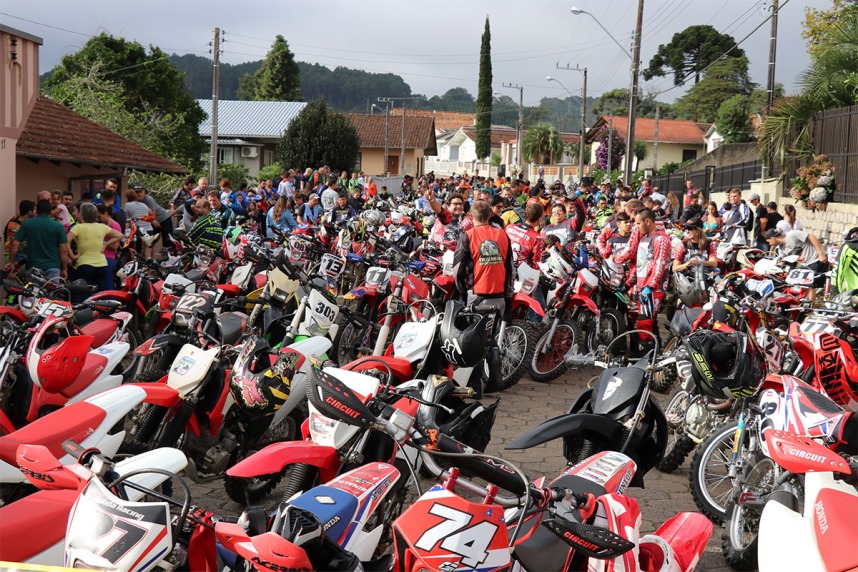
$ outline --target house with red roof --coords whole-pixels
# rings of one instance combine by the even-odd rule
[[[712,124],[695,122],[687,120],[659,119],[637,117],[635,121],[634,140],[646,142],[646,157],[639,164],[635,163],[634,170],[655,169],[669,162],[680,163],[698,158],[706,153],[705,136]],[[626,140],[628,135],[628,117],[601,115],[587,131],[585,139],[589,143],[594,143],[591,155],[591,163],[596,163],[596,151],[599,147],[599,143],[595,142],[600,131],[607,128],[613,128],[621,139]],[[624,170],[624,161],[620,165],[620,170]]]

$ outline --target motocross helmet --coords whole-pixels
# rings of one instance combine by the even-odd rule
[[[356,218],[349,221],[348,226],[348,233],[353,242],[363,242],[366,234],[366,223],[360,218]]]
[[[246,342],[233,367],[230,383],[230,390],[237,404],[248,413],[271,415],[281,407],[289,397],[292,379],[302,357],[300,353],[294,352],[281,353],[273,363],[268,344],[263,338],[253,336]]]
[[[391,211],[391,220],[392,224],[397,224],[397,225],[402,223],[405,217],[404,213],[399,209],[395,209]]]
[[[690,356],[693,367],[692,376],[699,389],[708,396],[719,399],[738,397],[749,397],[755,395],[764,381],[767,373],[767,358],[754,339],[743,332],[724,332],[700,330],[693,333],[683,342]]]
[[[550,279],[557,281],[561,281],[565,279],[569,276],[574,273],[574,265],[570,263],[559,249],[554,248],[547,252],[539,266],[543,273]]]
[[[78,378],[84,367],[90,347],[94,340],[94,336],[81,335],[67,337],[57,344],[50,347],[39,355],[36,370],[38,382],[47,393],[58,393],[66,389]]]
[[[491,335],[488,329],[489,316],[477,313],[467,312],[463,303],[450,300],[446,304],[439,333],[442,353],[447,361],[453,365],[461,367],[476,367],[487,355]]]
[[[379,210],[375,209],[370,210],[366,211],[361,215],[366,225],[370,227],[379,227],[383,225],[385,221],[385,217]]]
[[[858,226],[856,226],[844,231],[843,234],[843,241],[853,241],[858,240]]]
[[[701,305],[706,302],[707,298],[706,290],[700,288],[699,284],[694,278],[677,271],[674,275],[674,289],[677,296],[683,304],[689,307],[696,307]]]

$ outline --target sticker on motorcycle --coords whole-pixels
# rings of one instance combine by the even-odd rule
[[[173,367],[172,372],[176,374],[181,376],[186,375],[193,367],[196,363],[196,360],[188,356],[182,356],[176,363]]]
[[[461,563],[469,567],[475,568],[489,557],[488,548],[498,529],[497,525],[484,521],[472,527],[467,526],[473,518],[471,514],[440,504],[434,504],[429,510],[430,514],[440,517],[444,520],[425,531],[415,544],[416,548],[429,552],[440,542],[440,547],[448,552],[462,556]]]
[[[345,262],[343,258],[337,256],[326,252],[322,257],[320,263],[320,272],[332,278],[337,278],[342,272],[345,266]]]

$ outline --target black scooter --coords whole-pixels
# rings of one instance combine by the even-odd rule
[[[643,476],[661,460],[667,443],[668,427],[664,413],[652,393],[653,375],[657,368],[658,345],[636,362],[624,365],[619,357],[610,356],[610,349],[617,341],[630,334],[652,334],[642,330],[632,330],[614,339],[605,350],[601,361],[593,355],[570,354],[566,358],[568,364],[577,366],[596,365],[605,369],[594,385],[580,394],[565,414],[550,419],[530,429],[506,447],[506,449],[526,449],[563,437],[564,455],[569,465],[573,465],[600,451],[616,451],[626,454],[636,462],[638,469],[630,485],[643,487]]]

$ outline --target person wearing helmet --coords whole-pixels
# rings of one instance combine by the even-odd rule
[[[813,283],[813,288],[808,289],[808,300],[813,301],[816,297],[816,289],[824,286],[825,280],[824,272],[828,270],[827,256],[818,238],[811,233],[801,230],[791,230],[783,234],[778,228],[766,230],[765,235],[766,240],[772,249],[780,247],[785,255],[799,254],[799,267],[809,269],[815,273],[816,277]]]
[[[495,306],[502,315],[511,310],[511,302],[514,292],[513,288],[515,276],[512,263],[512,250],[509,238],[504,231],[490,225],[491,208],[486,201],[476,201],[471,208],[474,227],[460,233],[454,257],[453,268],[456,290],[463,299],[467,294],[468,304]],[[489,380],[486,387],[486,392],[499,389],[500,371],[500,353],[493,334],[489,362]]]
[[[657,316],[661,302],[664,297],[664,283],[671,256],[671,242],[669,237],[657,228],[654,213],[648,209],[641,209],[636,215],[636,224],[639,232],[631,236],[627,251],[613,257],[614,263],[623,264],[635,258],[636,290],[638,297],[638,312],[636,329],[652,332],[658,339]],[[645,339],[640,341],[641,348],[644,352],[653,347],[655,340]]]
[[[767,361],[766,356],[753,337],[743,332],[730,332],[703,330],[698,330],[687,337],[683,342],[691,358],[693,379],[698,388],[707,396],[717,399],[728,399],[753,396],[758,392],[764,381],[767,373]]]

